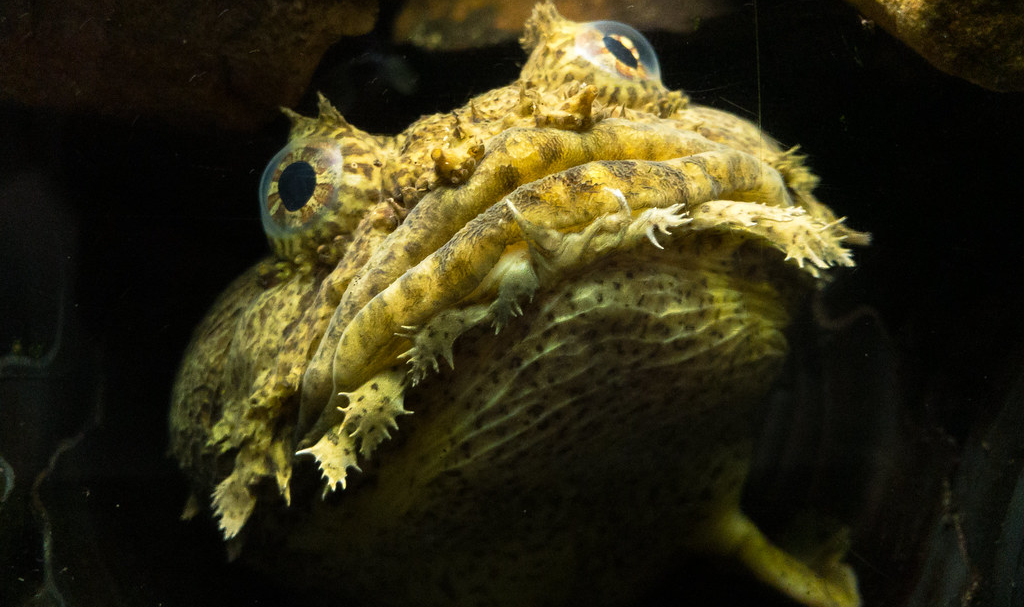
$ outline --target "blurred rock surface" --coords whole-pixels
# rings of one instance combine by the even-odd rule
[[[409,0],[396,19],[394,30],[395,42],[409,43],[432,50],[460,50],[501,43],[518,38],[524,24],[537,0]],[[613,20],[627,23],[642,31],[656,29],[686,34],[698,28],[702,19],[725,14],[735,9],[738,3],[733,0],[693,0],[683,3],[673,0],[653,0],[646,2],[638,2],[619,0],[563,0],[554,2],[558,9],[566,18],[575,21]]]
[[[940,70],[995,91],[1024,91],[1024,4],[1014,0],[847,0],[868,18],[876,22],[894,36],[900,39]]]
[[[276,116],[277,106],[293,106],[304,92],[324,51],[341,37],[366,33],[373,27],[377,12],[376,2],[355,0],[175,0],[167,4],[138,0],[8,0],[0,4],[0,55],[4,61],[0,74],[0,98],[30,106],[107,114],[130,120],[138,116],[157,116],[171,123],[239,129],[256,128]]]

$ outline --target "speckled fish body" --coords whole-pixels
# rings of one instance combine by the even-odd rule
[[[275,253],[229,286],[197,330],[175,385],[170,419],[172,451],[210,501],[230,546],[289,580],[334,586],[368,603],[457,605],[618,604],[669,567],[679,551],[735,556],[759,578],[807,605],[858,605],[853,574],[836,556],[812,567],[773,547],[738,509],[749,457],[751,409],[770,387],[786,354],[785,326],[805,295],[822,284],[830,267],[853,264],[846,244],[867,242],[812,196],[815,179],[792,151],[783,151],[754,126],[728,113],[692,105],[683,94],[662,87],[656,61],[642,37],[620,24],[568,22],[546,3],[535,10],[522,41],[531,54],[517,83],[480,95],[452,113],[424,117],[395,137],[369,135],[348,124],[324,99],[316,120],[294,115],[290,142],[263,176],[263,219]]]

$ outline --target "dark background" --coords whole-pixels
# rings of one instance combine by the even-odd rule
[[[785,145],[800,144],[822,180],[818,197],[875,238],[871,248],[856,251],[857,269],[841,271],[819,304],[827,317],[796,324],[794,363],[767,412],[765,441],[750,487],[748,510],[782,529],[794,502],[836,516],[853,527],[851,555],[867,605],[1023,605],[1020,549],[1022,433],[1022,286],[1018,279],[1024,95],[991,93],[938,71],[840,1],[763,1],[746,6],[685,36],[651,33],[666,85],[686,90],[695,101],[728,110],[758,122]],[[192,329],[222,287],[266,252],[254,193],[265,163],[286,141],[284,118],[255,133],[175,128],[141,115],[130,123],[7,105],[0,109],[0,352],[13,351],[0,365],[0,453],[14,469],[15,486],[0,510],[0,605],[307,605],[309,601],[226,562],[216,528],[204,514],[190,524],[178,521],[188,488],[166,453],[166,406],[176,366]],[[326,55],[300,111],[313,113],[317,89],[336,101],[350,122],[370,132],[398,132],[421,114],[449,110],[481,92],[514,81],[524,56],[515,44],[463,53],[430,53],[388,44],[386,6],[380,32],[341,43]],[[693,562],[684,565],[699,575],[649,590],[647,604],[678,604],[686,596],[726,604],[761,600],[758,592]],[[364,60],[368,50],[401,60],[418,81],[411,95],[395,90],[393,69]],[[39,490],[43,509],[33,506],[32,485],[60,445],[63,453]],[[89,430],[78,443],[64,442],[85,427]]]

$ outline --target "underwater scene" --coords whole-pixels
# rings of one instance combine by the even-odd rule
[[[494,2],[479,0],[185,2],[161,5],[13,1],[0,8],[0,580],[0,606],[554,606],[787,605],[817,607],[1024,606],[1024,319],[1017,175],[1024,128],[1024,9],[993,1],[759,0]]]

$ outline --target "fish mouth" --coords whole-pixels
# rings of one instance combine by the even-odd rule
[[[820,206],[801,204],[779,171],[753,155],[679,129],[669,120],[643,124],[607,118],[583,133],[550,129],[510,129],[496,138],[473,175],[458,188],[443,188],[426,195],[379,248],[349,285],[331,322],[336,341],[323,339],[304,378],[297,429],[299,453],[316,455],[330,487],[344,483],[345,469],[356,466],[356,452],[366,459],[398,424],[404,392],[436,369],[439,360],[451,361],[452,343],[473,326],[489,324],[499,331],[517,317],[539,289],[548,288],[616,253],[631,254],[641,263],[650,250],[674,249],[674,242],[688,234],[712,231],[754,242],[811,279],[832,265],[853,265],[843,241],[850,232]],[[371,386],[391,386],[385,397]],[[328,451],[347,451],[343,458]]]

